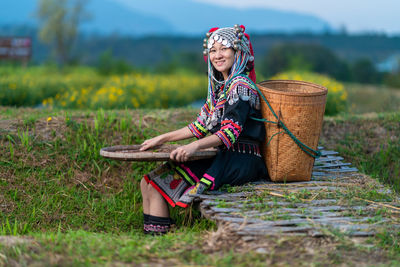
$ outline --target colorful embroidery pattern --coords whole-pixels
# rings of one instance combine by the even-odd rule
[[[197,120],[190,124],[188,126],[195,137],[202,138],[209,132],[215,133],[221,140],[228,150],[236,142],[242,130],[247,117],[248,107],[258,110],[260,110],[260,99],[255,87],[251,80],[247,76],[240,75],[225,83],[227,90],[219,92],[218,99],[210,110],[209,100],[204,104],[198,117]]]
[[[166,225],[150,224],[144,224],[144,230],[146,234],[163,234],[167,233],[170,229],[170,225]]]
[[[190,184],[193,185],[200,180],[191,172],[189,168],[182,164],[178,165],[180,166],[175,166],[176,171]]]
[[[221,130],[219,130],[216,134],[221,140],[228,149],[232,146],[232,144],[236,142],[236,140],[239,136],[242,130],[242,128],[239,124],[238,122],[234,122],[231,120],[223,120],[221,123]]]
[[[172,162],[167,162],[144,176],[144,179],[154,187],[166,200],[173,208],[179,199],[182,193],[189,185],[188,181],[193,181],[187,173],[177,166]]]
[[[204,184],[209,188],[212,190],[214,189],[215,183],[215,178],[207,174],[204,174],[202,178],[201,177],[200,182]]]
[[[204,123],[198,118],[196,121],[188,125],[189,128],[192,133],[195,137],[199,139],[200,138],[205,137],[203,136],[207,135],[208,131],[205,127],[206,127]]]
[[[210,117],[211,113],[208,106],[208,103],[206,102],[201,109],[200,113],[195,121],[188,125],[189,130],[190,130],[195,137],[199,139],[200,138],[201,138],[208,134],[208,130],[206,126],[206,119]]]

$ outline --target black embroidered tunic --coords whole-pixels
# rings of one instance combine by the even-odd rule
[[[220,89],[219,96],[213,108],[210,108],[208,101],[203,105],[196,120],[187,126],[196,138],[202,138],[209,134],[215,134],[221,139],[222,143],[216,156],[212,158],[182,163],[169,162],[155,172],[159,174],[165,171],[171,173],[164,178],[164,185],[160,185],[150,180],[157,174],[151,173],[146,177],[172,206],[178,205],[185,208],[188,204],[178,200],[182,193],[173,192],[175,188],[187,188],[200,182],[204,184],[211,190],[217,189],[224,184],[239,185],[260,179],[266,179],[268,176],[264,161],[261,156],[260,145],[265,137],[265,129],[263,123],[252,119],[249,117],[261,118],[260,99],[252,81],[246,75],[239,75],[230,80],[226,85],[226,90]],[[184,181],[183,185],[180,180]]]

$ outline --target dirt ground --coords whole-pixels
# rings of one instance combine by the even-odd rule
[[[256,252],[265,256],[265,262],[266,266],[364,266],[374,266],[390,262],[390,260],[385,251],[374,248],[373,244],[370,244],[368,238],[351,238],[342,236],[340,237],[333,235],[324,237],[292,236],[288,235],[282,236],[248,237],[244,238],[237,235],[230,229],[228,225],[221,225],[216,232],[212,232],[206,237],[203,249],[207,253],[211,253],[227,251],[232,248],[239,253],[243,253]]]

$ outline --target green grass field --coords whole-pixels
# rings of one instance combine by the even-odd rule
[[[214,222],[203,219],[196,207],[185,210],[178,208],[170,211],[177,224],[177,231],[160,237],[149,237],[142,233],[142,213],[139,181],[145,173],[155,167],[156,163],[121,162],[102,158],[99,154],[100,148],[107,146],[138,143],[157,134],[184,126],[194,118],[198,110],[192,109],[158,109],[92,110],[0,107],[0,266],[18,265],[75,266],[107,265],[116,266],[133,264],[244,266],[287,265],[300,266],[355,265],[374,265],[395,266],[400,264],[400,235],[398,231],[383,232],[368,241],[368,245],[361,245],[337,233],[333,234],[322,240],[295,237],[267,238],[263,241],[269,249],[265,252],[253,250],[251,244],[239,240],[223,227],[217,227]],[[332,117],[326,117],[320,142],[324,147],[337,151],[362,172],[376,178],[396,191],[400,191],[400,91],[381,87],[346,84],[349,99],[348,112]],[[303,255],[313,255],[309,259]]]
[[[361,114],[377,112],[379,113],[386,112],[395,112],[400,111],[400,92],[399,88],[390,88],[383,86],[370,85],[354,84],[346,84],[345,86],[348,93],[348,113],[353,114]]]
[[[370,241],[371,247],[357,246],[339,235],[332,236],[334,247],[330,254],[324,252],[318,253],[309,261],[288,253],[284,244],[296,247],[306,241],[288,238],[276,240],[267,239],[273,249],[267,254],[246,250],[246,246],[227,234],[215,232],[217,228],[213,222],[201,218],[196,208],[184,210],[179,208],[171,211],[177,222],[177,231],[161,237],[150,237],[142,234],[142,215],[139,182],[143,174],[154,168],[155,163],[137,163],[113,161],[98,156],[100,148],[113,145],[138,143],[159,133],[184,126],[193,119],[197,109],[86,111],[13,108],[1,107],[0,114],[0,235],[9,238],[0,242],[0,265],[29,264],[68,266],[143,264],[242,266],[263,266],[267,263],[300,264],[305,262],[323,266],[345,262],[356,263],[358,259],[348,253],[349,249],[362,255],[376,254],[381,261],[388,265],[398,263],[400,249],[399,236],[392,233],[383,233]],[[325,120],[324,131],[321,141],[326,147],[337,150],[363,172],[379,177],[393,185],[398,185],[399,161],[399,125],[400,113],[379,113],[374,116],[350,116],[332,117]],[[364,146],[374,142],[376,146],[368,148]],[[223,244],[214,241],[224,240]],[[377,125],[382,128],[377,132]]]

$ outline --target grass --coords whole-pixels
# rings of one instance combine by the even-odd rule
[[[254,252],[249,254],[235,254],[229,251],[223,255],[212,255],[204,252],[202,248],[203,244],[202,237],[196,229],[192,230],[189,229],[184,232],[178,232],[159,237],[152,237],[146,236],[139,232],[133,232],[117,234],[105,233],[94,233],[81,230],[73,231],[68,231],[64,233],[38,233],[31,235],[35,239],[34,243],[28,242],[11,247],[3,247],[3,262],[7,263],[7,259],[14,259],[20,263],[24,263],[40,262],[44,265],[79,266],[116,264],[162,264],[173,265],[180,264],[201,265],[205,263],[210,265],[225,266],[231,266],[233,264],[245,266],[245,263],[262,260]]]
[[[139,183],[144,174],[154,168],[155,163],[135,163],[112,161],[99,156],[100,148],[113,145],[138,143],[165,130],[185,124],[187,114],[179,115],[182,111],[177,109],[171,113],[167,111],[75,111],[65,111],[1,108],[0,117],[3,123],[0,132],[0,234],[15,236],[28,235],[33,237],[41,244],[38,249],[43,253],[52,247],[51,252],[57,254],[67,247],[67,262],[85,264],[95,261],[100,264],[107,261],[107,255],[97,258],[97,254],[85,250],[99,250],[98,254],[107,254],[108,246],[124,246],[125,238],[129,244],[124,254],[115,256],[121,261],[125,261],[127,257],[142,257],[142,261],[146,261],[146,257],[141,254],[152,239],[141,234],[142,226],[142,219],[141,197]],[[191,245],[189,241],[193,235],[209,230],[215,229],[215,223],[205,220],[199,220],[199,211],[190,209],[174,209],[171,216],[176,219],[178,227],[183,229],[177,240],[173,235],[159,239],[156,253],[161,247],[176,246],[172,243]],[[22,244],[18,253],[16,246],[6,251],[5,258],[16,258],[23,261],[19,256],[28,254],[46,263],[45,256],[25,251]],[[171,116],[176,116],[172,126],[167,119]],[[142,250],[134,249],[140,240],[142,245]],[[76,259],[70,255],[88,256]],[[91,245],[78,245],[83,240]],[[119,235],[126,236],[119,241]],[[189,112],[191,117],[195,115]]]
[[[141,199],[139,183],[144,174],[154,168],[155,163],[134,163],[114,161],[102,158],[99,154],[100,148],[120,144],[140,143],[145,139],[160,133],[157,129],[168,129],[167,122],[156,118],[150,111],[135,112],[122,111],[118,112],[101,110],[91,113],[73,113],[60,111],[59,116],[39,113],[35,119],[33,114],[29,113],[30,120],[36,122],[29,125],[25,125],[26,118],[22,117],[14,121],[17,129],[3,128],[1,135],[1,180],[2,202],[6,203],[0,217],[1,221],[17,221],[24,225],[26,231],[36,230],[40,229],[54,231],[60,228],[64,230],[83,229],[90,231],[100,231],[113,232],[138,230],[141,223]],[[7,118],[20,115],[6,111],[1,115]],[[178,222],[182,224],[181,216],[177,214]],[[179,118],[175,125],[181,125]]]
[[[15,263],[22,265],[36,264],[69,266],[143,264],[240,266],[275,264],[281,262],[297,265],[301,260],[316,265],[339,264],[341,257],[352,257],[344,246],[348,242],[340,241],[329,255],[322,251],[320,255],[315,254],[310,262],[295,253],[305,248],[298,247],[305,241],[294,239],[271,240],[267,248],[268,254],[256,253],[251,249],[238,252],[238,248],[247,247],[235,243],[227,237],[210,238],[217,226],[212,222],[201,218],[197,209],[174,209],[171,214],[177,222],[178,228],[176,232],[160,237],[149,237],[142,234],[142,212],[139,182],[143,174],[154,168],[155,163],[137,163],[113,161],[98,156],[100,148],[113,145],[138,143],[157,134],[186,125],[195,115],[198,110],[188,109],[154,110],[106,110],[90,111],[46,109],[23,109],[0,107],[0,235],[20,238],[27,241],[9,246],[0,240],[0,265],[9,265]],[[336,149],[363,172],[382,177],[384,181],[395,185],[399,157],[396,153],[399,129],[398,122],[400,117],[399,113],[377,114],[373,117],[351,116],[328,118],[324,126],[325,132],[321,141],[329,148]],[[380,247],[394,256],[388,257],[396,262],[400,237],[392,231],[382,233],[371,241],[375,250]],[[375,201],[389,201],[388,195],[372,189],[367,191],[351,189],[345,194]],[[286,200],[295,203],[314,197],[309,191],[301,190],[296,194],[286,194]],[[260,211],[267,211],[274,208],[263,205],[264,196],[255,196],[248,201],[259,204]],[[362,256],[372,252],[354,245],[350,247]],[[208,244],[210,240],[221,240],[227,245]],[[285,218],[285,214],[271,214],[270,219]],[[230,207],[231,203],[221,200],[218,207]],[[229,192],[239,192],[237,187],[227,187]],[[382,140],[392,140],[382,148]],[[386,212],[382,208],[376,220]],[[297,247],[288,253],[287,246]],[[376,133],[377,125],[383,129]],[[277,202],[279,198],[271,198]]]
[[[389,113],[383,113],[364,115],[348,115],[340,117],[328,118],[324,123],[321,143],[328,148],[337,151],[349,161],[353,163],[362,172],[378,179],[385,183],[392,185],[395,190],[400,191],[400,137],[398,133],[400,132],[400,112],[391,112]]]
[[[348,93],[348,112],[351,114],[361,114],[375,112],[381,113],[384,112],[395,112],[400,110],[400,90],[397,88],[390,88],[383,86],[370,85],[354,84],[345,84],[345,87]]]

